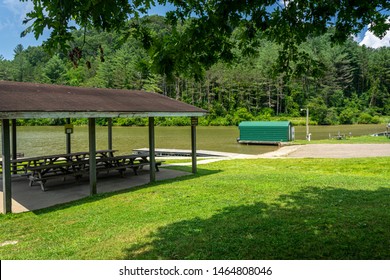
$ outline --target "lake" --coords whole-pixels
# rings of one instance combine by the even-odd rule
[[[62,153],[66,152],[64,127],[60,126],[32,126],[30,127],[18,127],[18,152],[24,153],[25,157]],[[239,136],[238,127],[197,127],[197,148],[203,150],[209,150],[248,154],[259,154],[269,152],[274,150],[278,147],[272,146],[250,145],[237,144],[236,140]],[[113,148],[118,150],[118,154],[128,154],[132,152],[132,149],[148,147],[148,127],[113,127]],[[160,148],[191,149],[191,132],[190,127],[155,127],[155,134],[156,148]],[[367,135],[379,132],[382,132],[386,129],[384,124],[377,125],[351,125],[329,126],[310,126],[310,130],[313,140],[326,139],[329,137],[329,133],[333,135],[338,133],[345,134],[351,133],[354,136]],[[88,131],[87,127],[81,126],[75,126],[72,136],[72,152],[84,151],[88,151]],[[97,149],[107,149],[107,127],[96,127],[97,143]],[[295,126],[296,135],[296,139],[305,139],[305,126]]]

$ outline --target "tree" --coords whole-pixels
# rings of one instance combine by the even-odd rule
[[[386,108],[386,104],[390,96],[390,48],[381,48],[371,53],[369,64],[370,72],[368,76],[368,80],[370,87],[367,93],[369,96],[368,100],[368,104],[370,108],[384,109]]]
[[[351,37],[343,44],[331,44],[335,29],[330,27],[323,36],[308,36],[307,41],[298,46],[299,55],[289,65],[293,75],[288,76],[278,69],[278,55],[285,47],[264,37],[258,32],[252,41],[245,40],[245,26],[239,25],[233,29],[230,37],[222,38],[230,44],[228,50],[232,53],[231,60],[217,55],[221,51],[217,46],[212,53],[206,53],[212,46],[195,40],[197,33],[186,33],[197,18],[193,18],[180,22],[176,26],[168,25],[165,18],[160,16],[146,16],[129,20],[126,24],[127,29],[121,33],[99,31],[93,28],[72,31],[73,42],[68,42],[71,50],[77,47],[82,51],[82,58],[76,62],[81,66],[85,65],[89,67],[75,67],[64,54],[57,50],[52,58],[41,47],[15,48],[15,57],[13,61],[0,61],[0,78],[18,80],[21,68],[24,81],[59,83],[78,86],[142,89],[150,91],[161,92],[168,96],[209,110],[210,114],[206,122],[215,125],[223,125],[234,124],[239,118],[268,119],[276,115],[282,117],[303,115],[299,109],[309,107],[313,120],[320,124],[352,123],[357,121],[366,123],[378,120],[378,115],[390,115],[390,48],[373,49],[359,46]],[[137,36],[123,40],[131,32]],[[202,28],[193,32],[206,33]],[[170,71],[172,80],[168,77]]]
[[[14,66],[13,71],[13,75],[15,80],[21,82],[26,81],[26,72],[28,67],[28,63],[24,53],[24,49],[23,45],[19,44],[15,47],[14,52],[14,57],[13,64]]]
[[[0,80],[9,80],[11,79],[10,66],[11,62],[4,59],[4,58],[1,54],[0,57]]]
[[[58,55],[55,55],[48,61],[43,70],[43,81],[47,83],[53,83],[51,84],[61,83],[66,70],[63,62],[59,57]]]
[[[71,31],[76,29],[75,24],[84,29],[89,29],[93,27],[109,31],[132,30],[137,34],[142,37],[145,44],[150,44],[154,40],[141,24],[134,24],[129,27],[127,23],[129,18],[138,18],[140,14],[145,13],[152,5],[171,3],[176,9],[167,13],[167,18],[173,28],[169,39],[164,39],[163,43],[159,42],[158,54],[156,58],[163,67],[164,71],[170,73],[176,69],[168,66],[172,64],[172,52],[176,51],[186,67],[194,68],[194,72],[201,73],[201,66],[209,67],[219,59],[231,60],[234,56],[233,52],[236,42],[240,47],[246,47],[256,43],[259,36],[264,36],[284,46],[279,53],[279,63],[285,70],[289,71],[291,62],[299,59],[300,53],[296,47],[312,34],[317,35],[324,34],[330,26],[334,26],[332,37],[333,42],[343,42],[351,35],[356,33],[368,26],[375,35],[382,37],[390,28],[390,23],[386,14],[390,9],[390,2],[386,0],[298,0],[291,1],[271,0],[247,1],[243,2],[238,0],[203,0],[193,1],[171,0],[147,0],[139,1],[117,0],[87,0],[83,1],[75,0],[32,0],[34,8],[27,16],[24,23],[33,22],[21,35],[33,32],[37,38],[41,35],[44,29],[48,28],[52,31],[46,43],[49,48],[55,49],[59,46],[63,49],[69,49],[69,43],[73,38]],[[239,42],[232,41],[233,31],[240,27]]]

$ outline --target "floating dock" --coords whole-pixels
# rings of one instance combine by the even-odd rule
[[[272,141],[259,141],[247,140],[243,140],[237,139],[237,141],[239,144],[256,145],[267,145],[280,146],[278,147],[290,145],[292,144],[288,142]]]
[[[191,154],[192,156],[191,150],[177,149],[156,149],[155,151],[155,155],[159,157],[191,157]],[[225,156],[226,153],[210,151],[206,151],[198,150],[197,153],[197,157],[218,157]],[[139,149],[133,149],[133,154],[141,154],[146,152],[150,152],[148,148],[141,148]]]
[[[373,134],[370,135],[372,136],[376,136],[374,137],[379,136],[390,136],[390,132],[388,132],[384,131],[386,132],[381,132]]]

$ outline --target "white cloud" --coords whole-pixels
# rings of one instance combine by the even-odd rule
[[[381,39],[376,36],[370,31],[367,30],[362,41],[358,44],[360,45],[364,45],[368,47],[375,48],[386,47],[390,47],[390,31],[387,32],[385,36]]]
[[[364,45],[371,48],[389,47],[390,47],[390,28],[382,39],[381,39],[373,34],[371,31],[367,30],[362,37],[363,37],[359,44],[360,46]],[[385,22],[390,23],[390,16],[389,19]],[[370,27],[369,25],[368,28]]]

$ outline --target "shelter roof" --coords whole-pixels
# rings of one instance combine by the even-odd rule
[[[157,93],[134,90],[89,88],[18,82],[0,81],[0,119],[31,118],[72,118],[95,117],[137,117],[178,116],[202,116],[208,113],[206,110],[190,105]]]
[[[289,121],[244,121],[239,124],[239,127],[286,127],[290,126],[291,122]]]

